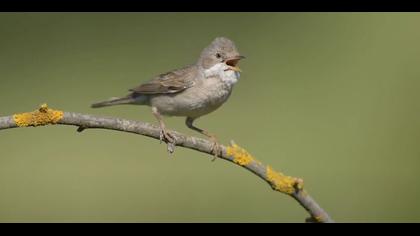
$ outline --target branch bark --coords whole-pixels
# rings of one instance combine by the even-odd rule
[[[133,121],[119,118],[101,117],[90,115],[49,109],[45,103],[36,111],[12,115],[13,116],[0,117],[0,130],[12,128],[34,126],[41,126],[51,124],[67,125],[78,126],[77,132],[80,132],[86,129],[106,129],[138,134],[153,138],[159,140],[160,132],[159,127],[151,124],[139,121]],[[335,222],[303,188],[303,180],[299,178],[291,177],[275,171],[269,166],[261,163],[245,150],[232,142],[230,146],[221,146],[221,150],[222,154],[219,158],[226,160],[245,168],[265,181],[271,186],[273,190],[287,194],[294,198],[311,216],[305,220],[308,222],[317,222],[330,223]],[[204,139],[186,135],[173,131],[169,131],[175,136],[176,140],[175,146],[187,148],[212,155],[212,143]]]

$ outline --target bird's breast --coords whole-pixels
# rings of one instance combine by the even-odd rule
[[[157,107],[162,114],[170,116],[187,116],[195,118],[209,113],[215,110],[223,104],[230,96],[233,86],[235,78],[231,77],[222,78],[220,77],[214,76],[208,78],[202,79],[196,82],[194,86],[176,94],[168,95],[161,95],[151,98],[151,105]]]

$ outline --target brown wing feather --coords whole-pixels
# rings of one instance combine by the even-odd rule
[[[139,86],[129,90],[134,93],[141,94],[159,94],[176,93],[184,90],[190,87],[194,84],[194,80],[197,76],[198,70],[193,65],[180,69],[174,70],[170,72],[160,75],[147,82],[140,85]]]

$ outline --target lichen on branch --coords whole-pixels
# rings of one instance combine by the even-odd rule
[[[63,117],[63,111],[55,110],[48,108],[48,104],[42,104],[38,109],[32,112],[29,112],[17,114],[13,115],[13,118],[17,126],[21,127],[34,126],[41,126],[51,124],[55,124],[60,121]]]
[[[284,175],[283,173],[275,171],[269,166],[268,165],[266,171],[267,179],[274,190],[284,193],[289,194],[289,195],[294,193],[295,191],[303,189],[303,180],[299,178]]]
[[[98,128],[138,134],[160,140],[160,131],[159,127],[151,124],[139,121],[132,121],[119,118],[105,117],[101,117],[85,114],[69,112],[65,112],[48,108],[47,104],[43,104],[36,110],[32,112],[22,113],[11,116],[0,117],[0,130],[19,127],[40,126],[51,124],[68,125],[77,126],[79,132],[85,129]],[[222,152],[220,158],[229,161],[250,171],[270,184],[272,189],[287,194],[297,200],[301,206],[305,208],[311,216],[312,220],[318,222],[334,222],[326,212],[303,189],[303,179],[287,176],[279,172],[275,171],[269,166],[264,165],[253,157],[249,152],[232,142],[230,146],[221,146]],[[202,152],[213,156],[213,142],[201,138],[190,136],[174,131],[169,131],[176,135],[178,141],[176,145]]]
[[[233,158],[233,162],[242,166],[245,166],[251,163],[254,159],[251,154],[250,155],[247,151],[236,144],[232,143],[230,147],[229,145],[226,150],[228,156],[232,156]]]

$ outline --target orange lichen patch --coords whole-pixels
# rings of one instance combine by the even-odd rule
[[[228,146],[226,151],[228,156],[232,156],[234,158],[233,161],[238,164],[242,166],[245,166],[252,162],[254,159],[251,154],[250,154],[244,149],[233,143],[231,146]]]
[[[63,117],[63,112],[58,110],[55,110],[48,108],[47,104],[42,104],[38,110],[31,112],[24,113],[18,114],[13,115],[13,118],[17,126],[21,127],[34,126],[40,126],[50,124],[54,124],[61,120]]]
[[[270,182],[273,189],[287,194],[293,194],[296,190],[297,189],[302,189],[303,187],[303,179],[287,176],[279,172],[274,171],[270,166],[267,166],[266,174],[267,178]]]

